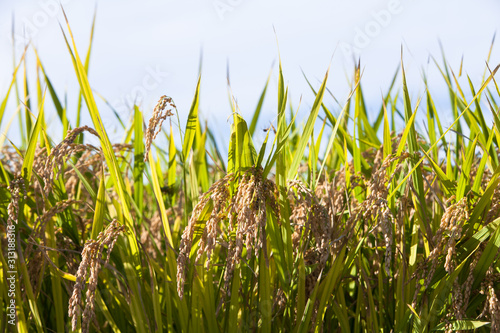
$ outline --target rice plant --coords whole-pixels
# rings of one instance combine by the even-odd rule
[[[334,111],[326,100],[328,71],[319,87],[311,86],[316,98],[306,119],[296,119],[297,109],[291,108],[282,68],[278,63],[278,89],[276,117],[260,148],[253,141],[266,94],[268,79],[249,125],[237,111],[237,104],[231,100],[233,112],[228,155],[219,149],[212,130],[199,116],[200,76],[190,110],[177,110],[174,96],[161,96],[149,122],[138,105],[133,108],[133,116],[124,128],[124,141],[111,143],[88,79],[90,46],[83,62],[68,24],[63,34],[81,90],[68,92],[82,97],[77,106],[65,105],[32,45],[17,60],[11,82],[0,106],[0,122],[19,112],[19,129],[24,142],[18,145],[4,137],[0,139],[0,222],[2,250],[0,254],[0,331],[43,332],[399,332],[459,331],[500,332],[500,263],[498,256],[500,241],[500,113],[500,91],[494,77],[499,67],[486,67],[483,81],[476,85],[455,73],[446,60],[434,62],[448,88],[453,122],[448,128],[441,122],[430,90],[416,100],[410,98],[403,62],[381,102],[378,114],[368,115],[363,92],[360,66],[354,67],[351,91],[340,111]],[[26,91],[16,110],[6,105],[20,87],[28,87],[28,73],[21,73],[27,51],[37,55],[36,93]],[[52,103],[62,126],[62,142],[55,141],[45,119],[45,106]],[[93,125],[80,127],[81,113],[89,111]],[[416,114],[426,118],[426,131],[416,131]],[[187,123],[180,123],[178,112],[188,113]],[[99,146],[85,143],[90,136],[98,140]],[[154,142],[158,135],[164,137],[166,145]],[[74,123],[68,120],[68,113],[78,114]],[[397,122],[404,124],[402,132],[395,132]]]

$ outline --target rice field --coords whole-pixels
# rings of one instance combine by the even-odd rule
[[[80,96],[78,105],[66,106],[37,55],[36,90],[27,98],[26,52],[37,53],[31,45],[17,61],[8,91],[1,92],[0,124],[18,113],[22,145],[0,136],[0,225],[1,235],[0,268],[0,331],[29,332],[401,332],[459,331],[500,332],[500,262],[498,257],[500,242],[500,90],[494,77],[499,67],[486,65],[483,81],[474,84],[462,71],[449,65],[445,59],[434,60],[449,94],[449,109],[455,121],[446,127],[429,88],[416,98],[410,98],[403,61],[391,84],[381,98],[377,114],[368,114],[363,94],[361,68],[353,68],[351,93],[340,109],[327,102],[329,72],[320,85],[310,84],[316,99],[305,119],[297,119],[297,109],[291,108],[281,63],[276,64],[278,96],[266,95],[269,78],[251,119],[241,117],[234,98],[230,101],[233,111],[228,155],[220,150],[213,131],[199,115],[200,75],[190,110],[177,110],[174,96],[161,96],[149,120],[143,116],[152,112],[135,105],[132,118],[124,124],[124,140],[111,143],[88,78],[90,47],[83,54],[78,52],[68,23],[64,36],[80,90],[68,92]],[[260,146],[254,144],[264,98],[278,101],[274,120]],[[56,110],[64,140],[54,141],[46,123],[45,108],[49,105]],[[416,116],[425,118],[426,132],[416,131]],[[24,92],[16,110],[7,101],[16,99],[14,91]],[[83,112],[89,112],[93,125],[80,126]],[[75,124],[68,120],[69,113],[78,115]],[[189,114],[185,123],[180,122],[179,113]],[[89,137],[99,141],[98,145],[88,144]]]

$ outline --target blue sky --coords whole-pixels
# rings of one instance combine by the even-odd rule
[[[226,121],[230,114],[226,80],[226,68],[229,63],[232,90],[243,116],[248,119],[252,113],[273,63],[273,74],[263,113],[262,129],[275,116],[277,69],[276,62],[280,53],[286,82],[289,86],[292,105],[297,106],[302,96],[299,119],[309,111],[314,98],[302,75],[302,70],[316,87],[331,65],[328,87],[341,103],[346,99],[353,70],[353,58],[360,58],[364,72],[362,82],[369,110],[376,111],[380,106],[381,92],[385,92],[400,61],[402,46],[412,98],[416,98],[424,92],[422,70],[426,70],[432,91],[445,121],[452,122],[447,114],[447,87],[429,56],[440,58],[439,39],[443,46],[451,66],[458,71],[463,56],[464,62],[464,81],[467,73],[476,84],[480,83],[492,38],[499,25],[500,2],[491,0],[469,1],[400,1],[394,0],[368,1],[288,1],[266,0],[143,1],[113,0],[92,1],[62,0],[63,5],[68,17],[81,53],[86,51],[94,9],[97,8],[97,22],[89,78],[94,91],[105,97],[112,105],[126,116],[130,105],[135,99],[141,104],[147,119],[160,95],[170,95],[177,104],[182,123],[186,118],[195,88],[201,52],[203,54],[201,100],[202,116],[217,129],[222,140],[228,135],[229,125]],[[0,5],[0,94],[5,95],[12,71],[12,44],[11,35],[12,17],[15,17],[17,56],[29,39],[39,52],[42,61],[60,96],[68,93],[69,113],[76,107],[77,82],[59,25],[64,19],[56,0],[1,0]],[[118,125],[108,107],[100,103],[103,120],[111,131]],[[13,94],[5,119],[16,110]],[[492,67],[500,62],[499,52],[494,47]],[[334,111],[338,108],[332,97],[325,99]],[[12,129],[8,137],[16,140],[16,132]],[[33,66],[34,54],[30,53],[28,59]],[[57,118],[52,115],[53,126],[57,127]],[[84,116],[84,122],[90,124],[89,116]]]

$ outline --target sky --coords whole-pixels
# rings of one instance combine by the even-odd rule
[[[148,120],[159,97],[166,94],[174,99],[184,124],[193,97],[201,61],[202,80],[200,105],[202,118],[207,120],[222,141],[228,141],[231,115],[226,75],[229,68],[232,93],[244,118],[249,121],[271,69],[270,85],[259,126],[263,129],[275,118],[277,94],[277,62],[281,60],[293,107],[300,106],[298,119],[305,119],[313,103],[314,96],[303,75],[317,88],[329,67],[328,88],[340,104],[344,103],[349,91],[355,61],[360,61],[363,72],[362,83],[369,112],[377,112],[381,104],[381,94],[386,92],[396,70],[401,63],[401,49],[413,101],[426,91],[421,74],[425,72],[443,122],[451,123],[446,85],[430,57],[441,59],[440,42],[452,68],[458,72],[462,58],[464,72],[461,83],[469,75],[475,84],[480,84],[491,42],[499,26],[500,2],[491,0],[468,1],[390,0],[323,1],[233,0],[142,1],[116,0],[81,1],[74,0],[0,0],[0,96],[4,96],[10,83],[13,69],[12,52],[14,48],[17,60],[28,41],[36,48],[43,64],[60,97],[67,94],[69,118],[74,120],[78,90],[76,77],[60,26],[65,25],[60,3],[66,12],[80,53],[86,54],[93,15],[97,13],[89,79],[96,96],[102,96],[126,119],[135,100],[140,106]],[[115,141],[121,138],[118,122],[108,106],[98,98],[98,104],[104,124]],[[11,118],[17,108],[14,93],[10,99],[4,119]],[[492,68],[500,62],[498,47],[494,47],[490,62]],[[330,95],[324,101],[337,113],[341,108]],[[34,75],[34,55],[32,51],[28,52],[29,72]],[[53,111],[47,118],[55,129],[59,124]],[[14,141],[19,138],[13,125],[7,136]],[[85,112],[82,123],[91,125],[91,119]],[[12,38],[12,25],[15,29],[14,47]],[[5,133],[5,119],[0,132]]]

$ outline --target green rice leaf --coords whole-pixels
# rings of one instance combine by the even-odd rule
[[[316,97],[312,108],[300,139],[291,164],[288,170],[287,179],[293,179],[298,169],[300,163],[303,158],[304,153],[308,142],[312,133],[314,126],[316,120],[321,106],[325,90],[328,77],[328,70],[323,81]]]
[[[96,240],[99,234],[102,230],[106,206],[106,198],[105,196],[106,190],[104,178],[104,172],[102,172],[102,176],[100,181],[99,186],[97,197],[93,222],[92,226],[91,239]]]
[[[35,152],[37,145],[39,133],[41,132],[43,126],[45,126],[44,121],[44,106],[43,106],[45,99],[45,94],[40,108],[40,112],[38,116],[33,130],[29,139],[29,144],[23,159],[22,172],[23,176],[28,183],[30,182],[33,171],[33,163],[35,155]]]
[[[256,108],[253,114],[249,129],[250,135],[252,136],[254,135],[257,124],[262,108],[267,90],[269,82],[271,77],[272,71],[271,71],[268,76],[266,83],[263,90],[261,94]]]
[[[182,151],[183,161],[187,161],[188,155],[193,145],[195,139],[197,128],[199,121],[198,117],[199,99],[200,90],[201,76],[199,76],[198,79],[194,97],[192,102],[188,116],[185,132],[183,147]]]

